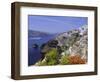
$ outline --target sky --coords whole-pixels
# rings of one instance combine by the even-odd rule
[[[31,30],[44,32],[51,33],[60,33],[65,32],[69,30],[76,29],[83,26],[83,25],[87,25],[88,21],[88,18],[86,17],[76,17],[62,16],[45,16],[39,15],[41,16],[37,15],[29,15],[28,18],[28,29]]]

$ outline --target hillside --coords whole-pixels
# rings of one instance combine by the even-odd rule
[[[48,41],[45,45],[44,43],[42,47],[41,45],[41,51],[42,55],[43,55],[41,60],[34,65],[55,65],[62,64],[60,65],[65,64],[85,64],[87,61],[88,44],[87,41],[88,43],[88,34],[87,36],[88,32],[87,25],[85,25],[79,28],[80,29],[75,29],[62,33],[57,36],[52,40]]]
[[[50,35],[49,33],[41,32],[40,31],[28,30],[28,37],[42,37]]]

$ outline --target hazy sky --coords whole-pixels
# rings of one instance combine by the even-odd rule
[[[58,33],[65,32],[72,29],[78,28],[82,26],[87,24],[88,20],[88,18],[86,17],[76,17],[62,16],[43,16],[33,15],[29,15],[28,18],[28,28],[32,30],[44,32],[54,33]]]

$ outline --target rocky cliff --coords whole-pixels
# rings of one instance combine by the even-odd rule
[[[65,64],[79,64],[83,63],[82,64],[87,62],[88,45],[88,32],[87,25],[85,25],[83,26],[78,29],[73,29],[69,31],[59,34],[54,39],[49,41],[41,46],[41,53],[43,54],[42,58],[43,57],[40,61],[35,64],[37,65],[50,65]],[[53,54],[52,56],[55,56],[54,60],[52,59],[53,58],[48,56],[50,56],[52,55],[50,54]],[[55,53],[57,54],[55,55],[54,53]],[[49,60],[49,64],[48,63]],[[51,61],[50,59],[51,58]]]

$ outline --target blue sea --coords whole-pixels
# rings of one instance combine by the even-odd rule
[[[49,35],[41,37],[29,37],[28,40],[28,65],[31,66],[29,65],[34,65],[36,62],[40,60],[42,55],[41,55],[40,51],[40,46],[45,43],[48,42],[48,41],[53,39],[54,37],[55,39],[56,34],[51,34],[53,35]],[[36,44],[39,46],[38,48],[35,48],[33,47],[35,43]]]

